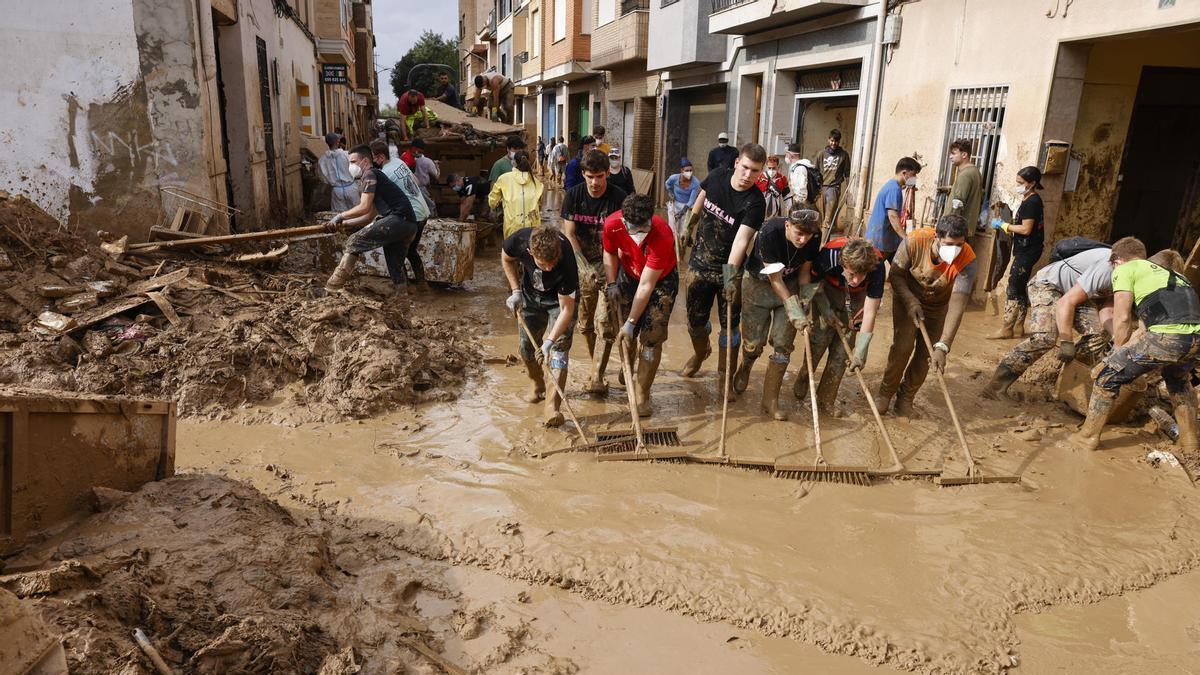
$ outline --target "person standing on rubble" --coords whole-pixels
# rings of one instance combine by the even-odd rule
[[[1146,258],[1145,245],[1134,237],[1124,237],[1111,246],[1100,246],[1083,251],[1052,263],[1041,269],[1026,288],[1030,303],[1027,337],[1008,352],[1001,360],[982,394],[986,398],[997,400],[1009,398],[1008,390],[1025,371],[1057,344],[1059,360],[1064,364],[1074,360],[1077,354],[1093,359],[1099,357],[1107,346],[1106,332],[1112,334],[1112,274],[1115,263]],[[1073,331],[1080,333],[1079,341],[1075,341]]]
[[[457,109],[461,109],[461,105],[458,92],[455,86],[450,81],[449,73],[442,72],[436,77],[441,88],[441,93],[434,99]]]
[[[561,390],[565,387],[574,326],[576,299],[579,283],[575,259],[568,241],[558,231],[542,226],[520,228],[503,241],[501,257],[502,268],[511,291],[505,303],[508,311],[520,315],[533,335],[528,334],[518,325],[520,355],[533,386],[525,397],[526,402],[535,403],[545,398],[544,426],[559,427],[564,421],[560,411],[561,399],[555,392],[546,397],[546,385],[543,368],[547,368]]]
[[[653,202],[647,195],[632,194],[623,201],[621,210],[610,215],[605,221],[602,238],[607,285],[606,294],[610,312],[617,312],[616,320],[611,315],[601,318],[606,321],[625,320],[617,333],[630,360],[637,360],[636,368],[631,365],[637,383],[626,382],[626,386],[635,386],[635,398],[638,417],[646,417],[651,414],[650,393],[661,359],[663,345],[668,337],[668,324],[679,286],[679,277],[673,237],[667,224],[654,214]]]
[[[742,267],[752,239],[763,224],[766,202],[755,184],[766,162],[766,153],[762,146],[751,143],[743,146],[732,169],[716,169],[705,178],[685,229],[685,248],[692,248],[687,279],[687,321],[693,352],[680,374],[685,377],[694,377],[711,351],[708,338],[712,325],[709,318],[715,300],[720,326],[718,372],[724,374],[728,359],[733,361],[731,368],[735,369],[740,342],[738,327],[740,312],[740,283]],[[728,304],[732,306],[732,325],[727,325]]]
[[[371,223],[347,237],[340,261],[325,285],[327,292],[338,292],[354,276],[355,266],[362,254],[373,249],[382,247],[389,274],[393,282],[396,294],[403,298],[408,296],[407,276],[404,266],[405,255],[416,232],[418,219],[409,196],[379,168],[390,160],[386,142],[376,140],[371,147],[364,145],[355,146],[349,153],[349,160],[362,171],[363,186],[360,204],[334,216],[329,225],[336,227],[342,225],[349,227]],[[378,218],[371,220],[376,213]]]
[[[324,138],[329,150],[318,160],[318,171],[322,180],[331,187],[331,210],[339,213],[353,208],[361,200],[357,177],[352,169],[348,153],[340,147],[341,140],[338,134],[330,132]]]
[[[1022,199],[1011,224],[998,219],[992,223],[993,229],[1000,229],[1012,236],[1012,262],[1009,270],[1002,327],[988,339],[1009,339],[1022,333],[1030,301],[1027,291],[1027,286],[1034,267],[1042,255],[1044,244],[1044,207],[1042,199],[1038,193],[1043,187],[1040,182],[1041,172],[1036,166],[1026,166],[1017,172],[1017,193]]]
[[[895,253],[889,278],[896,298],[893,315],[893,341],[889,350],[887,364],[876,402],[879,412],[887,411],[894,395],[896,399],[895,413],[909,418],[914,415],[913,401],[931,366],[942,372],[966,307],[976,274],[975,253],[966,240],[969,230],[968,221],[959,215],[943,215],[934,228],[924,227],[909,233]],[[917,324],[922,323],[932,339],[938,336],[930,355]]]
[[[779,392],[794,346],[797,330],[806,330],[809,322],[799,294],[801,287],[810,284],[812,263],[820,250],[820,218],[817,212],[806,209],[795,209],[786,218],[778,217],[768,220],[759,232],[746,263],[746,275],[742,282],[742,309],[743,359],[733,378],[733,390],[739,394],[746,390],[753,365],[761,355],[768,340],[773,348],[763,381],[762,411],[777,420],[785,420],[787,416],[779,406]]]
[[[534,227],[540,224],[544,186],[533,174],[532,159],[528,151],[523,149],[514,154],[514,169],[500,176],[493,184],[488,197],[488,205],[494,209],[503,205],[503,233],[506,238],[519,229],[526,227]]]
[[[1183,453],[1192,455],[1200,450],[1200,440],[1197,435],[1197,404],[1191,381],[1193,371],[1200,361],[1200,298],[1185,276],[1144,259],[1120,260],[1114,243],[1112,284],[1114,295],[1113,304],[1114,350],[1104,359],[1091,394],[1087,415],[1080,429],[1070,439],[1081,449],[1094,450],[1098,448],[1103,427],[1122,387],[1149,373],[1160,372],[1174,408],[1174,415],[1179,431],[1178,442]],[[1132,335],[1139,321],[1146,327],[1135,339]]]
[[[571,244],[577,262],[580,290],[578,303],[580,331],[586,340],[589,354],[593,362],[593,373],[587,385],[587,392],[603,396],[608,388],[604,376],[615,336],[615,327],[603,319],[609,310],[605,294],[606,277],[604,265],[602,234],[605,221],[613,213],[620,211],[627,194],[609,182],[609,161],[600,150],[591,150],[582,158],[581,167],[584,183],[565,191],[561,213],[563,233]],[[601,328],[603,344],[597,359],[596,346],[597,323]]]

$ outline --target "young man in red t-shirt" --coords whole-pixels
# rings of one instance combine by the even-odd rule
[[[618,335],[629,355],[637,354],[636,379],[636,399],[638,416],[650,416],[649,393],[661,359],[662,347],[668,336],[668,324],[679,285],[674,237],[667,223],[653,214],[653,203],[649,196],[634,194],[624,200],[621,211],[612,214],[605,220],[602,237],[608,306],[617,312],[617,320],[624,320]]]

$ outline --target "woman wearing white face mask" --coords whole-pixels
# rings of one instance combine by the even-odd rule
[[[700,181],[694,177],[694,168],[691,162],[687,157],[682,157],[680,164],[680,172],[672,175],[665,182],[667,194],[672,201],[668,206],[669,226],[678,244],[680,240],[681,228],[685,213],[693,208],[700,189]]]
[[[1010,234],[1013,240],[1012,255],[1002,327],[996,332],[988,337],[992,339],[1005,339],[1023,336],[1023,327],[1029,304],[1026,288],[1034,266],[1042,255],[1044,244],[1044,204],[1037,190],[1042,189],[1040,170],[1033,166],[1027,166],[1018,171],[1016,191],[1022,201],[1018,207],[1012,223],[1006,223],[999,219],[992,220],[992,227]]]
[[[895,413],[910,417],[913,413],[913,399],[926,378],[930,365],[942,372],[969,298],[976,272],[975,253],[966,240],[969,225],[962,216],[950,214],[942,217],[934,228],[925,227],[914,230],[901,243],[894,256],[889,277],[897,301],[893,305],[893,339],[876,403],[880,412],[886,411],[895,395]],[[931,338],[937,340],[930,355],[920,334],[919,323],[923,323]]]
[[[757,186],[764,194],[766,205],[766,219],[780,216],[783,212],[784,205],[783,200],[788,193],[788,180],[786,175],[779,171],[779,157],[775,155],[770,155],[767,160],[765,169],[759,176],[757,180]]]

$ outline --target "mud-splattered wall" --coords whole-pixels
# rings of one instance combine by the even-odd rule
[[[5,119],[4,158],[0,165],[0,189],[26,195],[70,227],[88,230],[104,229],[142,239],[161,216],[160,186],[177,185],[206,195],[209,181],[202,143],[203,135],[192,51],[193,10],[190,3],[136,2],[31,2],[19,12],[9,13],[0,32],[0,56],[7,65],[0,73],[0,118]]]

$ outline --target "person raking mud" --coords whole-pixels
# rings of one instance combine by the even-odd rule
[[[734,361],[730,367],[736,371],[736,360],[739,347],[740,285],[742,266],[753,238],[762,225],[765,214],[765,200],[755,184],[766,162],[766,153],[762,146],[753,143],[742,146],[732,169],[716,169],[701,184],[701,190],[685,227],[685,248],[692,247],[687,280],[687,322],[694,352],[680,373],[685,377],[694,377],[711,351],[708,338],[712,325],[709,318],[715,300],[720,324],[718,374],[725,372],[727,358]]]
[[[887,364],[876,402],[881,413],[887,410],[894,395],[896,399],[895,412],[900,416],[914,415],[913,402],[931,367],[944,371],[947,358],[967,304],[977,268],[974,251],[966,241],[968,222],[961,216],[950,214],[941,217],[934,228],[925,227],[914,230],[900,243],[892,264],[890,279],[896,299],[893,316],[893,341],[889,350]],[[920,334],[921,322],[933,340],[938,335],[931,355]]]
[[[1093,388],[1085,421],[1071,440],[1080,449],[1094,450],[1098,448],[1101,433],[1121,387],[1148,373],[1160,371],[1174,407],[1174,415],[1179,431],[1178,442],[1184,454],[1200,452],[1200,440],[1197,435],[1197,405],[1191,381],[1192,373],[1200,360],[1200,298],[1186,278],[1179,273],[1143,259],[1118,261],[1114,244],[1112,283],[1114,298],[1113,320],[1115,349],[1104,359]],[[1138,320],[1146,328],[1135,337],[1131,337]]]
[[[578,303],[580,332],[585,338],[594,370],[586,388],[589,393],[604,395],[608,388],[604,376],[615,337],[615,326],[605,319],[609,311],[604,290],[606,283],[602,238],[604,223],[611,214],[620,211],[627,193],[609,182],[609,162],[603,151],[589,150],[581,159],[581,168],[584,182],[567,190],[563,198],[561,213],[563,233],[571,244],[579,270],[580,290]],[[602,333],[602,344],[598,353],[596,347],[597,323]]]
[[[375,140],[371,146],[361,145],[354,147],[349,154],[350,163],[361,171],[363,186],[359,205],[334,216],[329,225],[347,227],[368,223],[378,213],[371,224],[350,235],[345,242],[341,259],[325,285],[326,292],[340,291],[355,274],[355,267],[362,254],[376,248],[382,248],[389,273],[397,295],[405,299],[408,294],[405,258],[418,226],[412,203],[405,191],[384,173],[381,167],[389,161],[389,151],[386,142]],[[421,197],[414,178],[411,189],[417,198]]]
[[[763,382],[762,411],[778,421],[788,418],[779,406],[778,396],[794,345],[797,331],[807,331],[809,323],[799,292],[811,282],[811,266],[820,249],[820,213],[809,209],[795,209],[785,218],[773,218],[766,222],[756,239],[746,263],[746,275],[742,282],[742,331],[743,359],[733,378],[733,388],[739,395],[747,388],[751,371],[768,340],[773,348]]]
[[[532,335],[527,334],[518,322],[519,352],[532,384],[525,400],[533,404],[545,398],[543,425],[553,427],[560,426],[564,420],[560,410],[561,400],[555,392],[546,397],[546,385],[543,368],[547,368],[561,390],[565,387],[574,326],[576,299],[579,287],[579,276],[570,243],[556,230],[540,226],[519,229],[503,242],[501,256],[502,267],[511,291],[505,303],[508,311],[521,316]]]
[[[654,206],[649,196],[634,194],[624,200],[621,211],[612,214],[605,221],[602,238],[607,285],[606,293],[610,311],[616,310],[619,319],[624,319],[617,338],[624,342],[625,352],[633,360],[636,354],[635,383],[626,382],[626,386],[635,386],[637,412],[640,417],[650,416],[650,391],[661,359],[663,346],[668,336],[668,324],[679,286],[679,279],[673,236],[667,223],[653,214]]]

